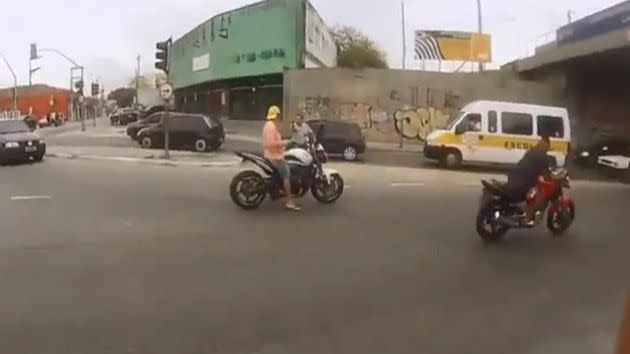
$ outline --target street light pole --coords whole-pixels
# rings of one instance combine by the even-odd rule
[[[482,22],[483,24],[482,17],[482,13],[481,0],[477,0],[477,16],[478,28],[478,32],[480,35],[483,33],[483,29]],[[482,62],[478,63],[479,72],[481,72],[484,70],[484,66]]]
[[[139,89],[140,67],[140,63],[141,57],[139,54],[137,57],[137,67],[136,72],[135,87],[136,91],[135,98],[136,102],[135,103],[137,106],[139,103],[138,99],[139,99],[138,91]]]
[[[12,75],[14,80],[13,97],[13,102],[14,110],[18,112],[17,95],[17,85],[18,87],[17,81],[17,77],[12,67],[9,63],[5,56],[1,53],[0,52],[0,57],[1,57],[8,68]]]

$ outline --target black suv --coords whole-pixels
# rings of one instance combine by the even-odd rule
[[[161,121],[164,114],[163,112],[158,112],[138,121],[128,125],[126,131],[127,135],[133,140],[137,140],[137,135],[139,131],[150,126],[158,123]]]
[[[151,106],[139,112],[139,120],[146,118],[154,114],[155,113],[162,112],[166,111],[167,107],[170,111],[173,111],[173,107],[165,105],[154,105],[156,106]]]
[[[171,113],[167,122],[169,134],[169,147],[176,149],[189,149],[200,152],[214,151],[220,148],[225,138],[224,128],[221,122],[217,119],[199,114]],[[137,134],[137,140],[143,148],[159,148],[164,147],[165,130],[164,129],[164,119],[162,118],[159,123],[150,126],[140,130]]]
[[[130,108],[124,108],[119,110],[110,116],[110,125],[126,125],[130,123],[134,122],[138,120],[139,113],[135,110]]]
[[[366,142],[359,125],[353,122],[326,120],[311,120],[306,123],[310,126],[314,133],[318,135],[320,142],[328,154],[334,155],[338,154],[342,155],[345,160],[350,161],[354,161],[358,159],[359,155],[364,153],[366,149]]]

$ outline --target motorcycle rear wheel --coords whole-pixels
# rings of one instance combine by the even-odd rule
[[[239,173],[233,178],[230,187],[230,196],[233,202],[242,209],[248,210],[257,209],[266,197],[266,188],[264,187],[265,181],[261,175],[255,171],[251,170],[247,170]]]
[[[499,224],[495,213],[500,213],[500,206],[493,203],[489,203],[479,209],[476,219],[476,229],[479,236],[486,242],[497,242],[501,240],[509,230],[509,227],[505,225]],[[488,225],[491,229],[487,230]]]

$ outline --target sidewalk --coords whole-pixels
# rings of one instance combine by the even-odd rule
[[[46,156],[47,158],[117,161],[141,163],[154,165],[171,166],[176,166],[180,165],[206,167],[225,167],[234,166],[242,162],[234,154],[228,153],[198,153],[186,151],[169,151],[170,159],[164,159],[164,150],[149,150],[137,148],[119,147],[73,146],[55,146],[49,146]]]

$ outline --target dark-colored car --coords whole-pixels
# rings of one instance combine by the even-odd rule
[[[326,120],[310,120],[307,123],[319,138],[320,142],[328,154],[333,155],[340,154],[346,161],[354,161],[358,159],[360,154],[364,153],[366,149],[366,143],[363,134],[359,125],[353,122]]]
[[[133,140],[137,140],[137,136],[138,132],[142,129],[158,123],[162,120],[163,114],[162,112],[158,112],[136,122],[132,123],[127,126],[126,132],[129,137]]]
[[[139,112],[133,109],[123,108],[110,116],[110,121],[111,125],[127,125],[130,123],[137,121],[139,116]]]
[[[591,143],[579,146],[574,151],[574,157],[576,162],[580,165],[586,167],[593,167],[598,165],[598,160],[599,156],[614,155],[630,156],[630,138],[616,137],[602,137]]]
[[[170,111],[174,111],[173,107],[165,105],[154,105],[156,106],[151,106],[139,112],[139,119],[143,119],[146,118],[155,113],[162,112],[166,111],[167,107]]]
[[[4,164],[15,161],[28,161],[32,159],[35,161],[41,161],[45,155],[46,151],[46,145],[41,139],[38,134],[34,133],[22,119],[11,119],[9,120],[0,120],[0,164]]]
[[[169,115],[168,123],[169,139],[169,147],[175,149],[188,149],[200,152],[214,151],[221,147],[224,141],[225,137],[224,129],[222,124],[218,119],[199,114],[174,113]],[[164,140],[165,136],[164,125],[164,118],[158,123],[140,130],[137,134],[137,140],[143,148],[159,148],[164,147]]]

